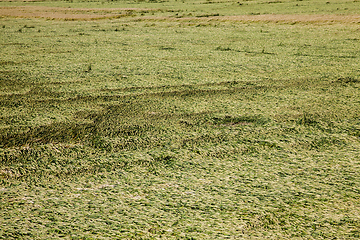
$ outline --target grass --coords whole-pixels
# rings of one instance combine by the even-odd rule
[[[261,1],[223,2],[201,1],[153,1],[84,2],[80,1],[2,2],[0,36],[0,239],[7,239],[221,239],[358,239],[360,234],[359,169],[360,142],[359,93],[359,48],[358,1]],[[4,13],[5,7],[27,6],[27,15],[9,16]],[[137,8],[124,17],[125,8]],[[70,6],[71,11],[63,12]]]

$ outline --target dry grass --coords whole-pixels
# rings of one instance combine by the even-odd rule
[[[72,8],[56,7],[34,6],[15,6],[13,7],[0,7],[0,17],[31,18],[42,18],[58,20],[92,20],[110,18],[117,18],[131,16],[135,13],[140,13],[152,11],[157,11],[157,9],[133,8]],[[249,15],[227,16],[190,17],[182,17],[182,18],[159,16],[149,16],[135,17],[139,20],[156,20],[179,21],[199,20],[214,21],[228,21],[251,22],[263,22],[286,23],[322,23],[326,24],[331,23],[360,23],[360,15],[337,15],[309,14],[305,15],[295,14],[264,14],[262,15]]]
[[[110,9],[102,8],[72,8],[56,7],[34,6],[16,6],[14,7],[0,7],[0,16],[3,17],[28,18],[41,18],[63,20],[92,20],[108,18],[117,18],[127,16],[129,16],[135,12],[143,12],[154,11],[154,9],[130,8],[114,8]]]
[[[360,23],[360,15],[299,15],[293,14],[289,15],[277,14],[268,14],[264,15],[249,15],[233,16],[215,17],[211,17],[212,19],[225,20],[239,21],[260,22],[265,22],[286,23],[332,23],[330,22],[339,23]]]
[[[291,24],[299,23],[312,24],[323,24],[340,23],[344,24],[351,23],[360,23],[360,15],[309,15],[287,14],[266,14],[262,15],[249,15],[227,16],[220,16],[198,17],[186,17],[182,18],[160,17],[154,17],[150,16],[138,18],[139,20],[144,19],[149,20],[186,21],[195,20],[218,21],[250,22],[284,23]]]

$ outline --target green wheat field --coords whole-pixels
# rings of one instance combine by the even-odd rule
[[[23,1],[0,1],[0,239],[293,239],[360,239],[360,0],[111,0]]]

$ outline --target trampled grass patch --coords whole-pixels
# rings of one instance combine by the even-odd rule
[[[0,12],[2,19],[0,26],[0,239],[47,239],[51,238],[88,239],[264,239],[358,239],[360,234],[359,189],[360,118],[359,113],[359,50],[358,1],[262,1],[134,1],[92,2],[77,1],[35,2],[2,2]],[[3,14],[11,8],[13,16]]]

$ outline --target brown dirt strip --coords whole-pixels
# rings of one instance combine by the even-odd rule
[[[55,7],[33,6],[21,6],[17,7],[0,7],[0,17],[34,18],[40,18],[64,20],[92,20],[108,18],[117,18],[130,16],[134,13],[142,13],[158,11],[158,9],[125,8],[67,8]],[[360,23],[360,15],[293,15],[271,14],[265,15],[250,15],[228,16],[193,17],[176,18],[172,17],[155,17],[151,16],[135,17],[137,20],[174,21],[226,21],[249,22],[262,22],[285,23],[317,23],[321,24],[336,23]]]

